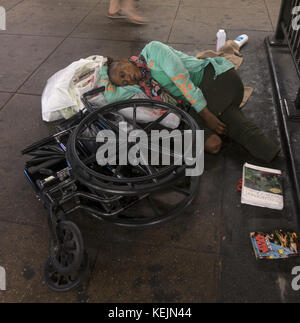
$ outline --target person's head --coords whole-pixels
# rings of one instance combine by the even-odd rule
[[[108,75],[111,82],[118,86],[134,85],[138,84],[142,77],[142,74],[138,67],[136,66],[127,59],[123,58],[118,61],[114,61],[110,60],[108,63]]]

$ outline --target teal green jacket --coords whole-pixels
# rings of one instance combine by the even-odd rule
[[[221,57],[202,59],[187,55],[181,52],[176,50],[169,46],[157,41],[152,41],[143,48],[142,53],[151,72],[152,77],[163,87],[169,91],[174,96],[188,102],[199,112],[208,105],[199,86],[202,80],[205,67],[211,62],[216,72],[215,77],[235,67],[231,62]],[[110,103],[115,101],[128,99],[141,91],[138,85],[119,87],[113,85],[109,80],[107,74],[107,68],[103,67],[100,72],[100,84],[106,86],[105,96],[106,100]]]

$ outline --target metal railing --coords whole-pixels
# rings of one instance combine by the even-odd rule
[[[299,161],[298,144],[292,138],[295,134],[296,128],[294,124],[300,122],[300,0],[282,0],[277,27],[274,36],[266,38],[265,42],[271,77],[273,87],[274,99],[280,128],[282,147],[285,152],[287,157],[288,169],[291,180],[297,213],[298,225],[300,231],[300,176]]]
[[[300,82],[300,0],[282,0],[278,23],[272,44],[273,45],[281,45],[284,43],[286,43],[291,53],[299,78],[299,84]],[[300,110],[300,85],[295,102],[295,107]]]

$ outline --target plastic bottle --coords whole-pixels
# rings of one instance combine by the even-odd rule
[[[243,34],[239,36],[234,40],[239,46],[240,49],[246,42],[247,42],[249,38],[248,35],[244,34]]]
[[[220,29],[217,33],[216,48],[217,51],[222,47],[225,45],[226,39],[226,33],[224,29]]]

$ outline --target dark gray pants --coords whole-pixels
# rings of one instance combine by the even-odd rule
[[[265,137],[261,130],[254,124],[246,118],[239,107],[242,101],[244,93],[244,86],[239,76],[236,71],[232,69],[220,75],[215,80],[214,78],[215,72],[213,67],[210,63],[206,68],[200,87],[207,101],[208,109],[224,123],[227,125],[227,136],[231,139],[240,144],[246,149],[255,157],[264,161],[269,162],[273,160],[280,150],[280,147]],[[204,121],[196,111],[191,108],[190,113],[197,121],[202,129],[205,130],[205,140],[214,133],[214,132],[207,128]]]

